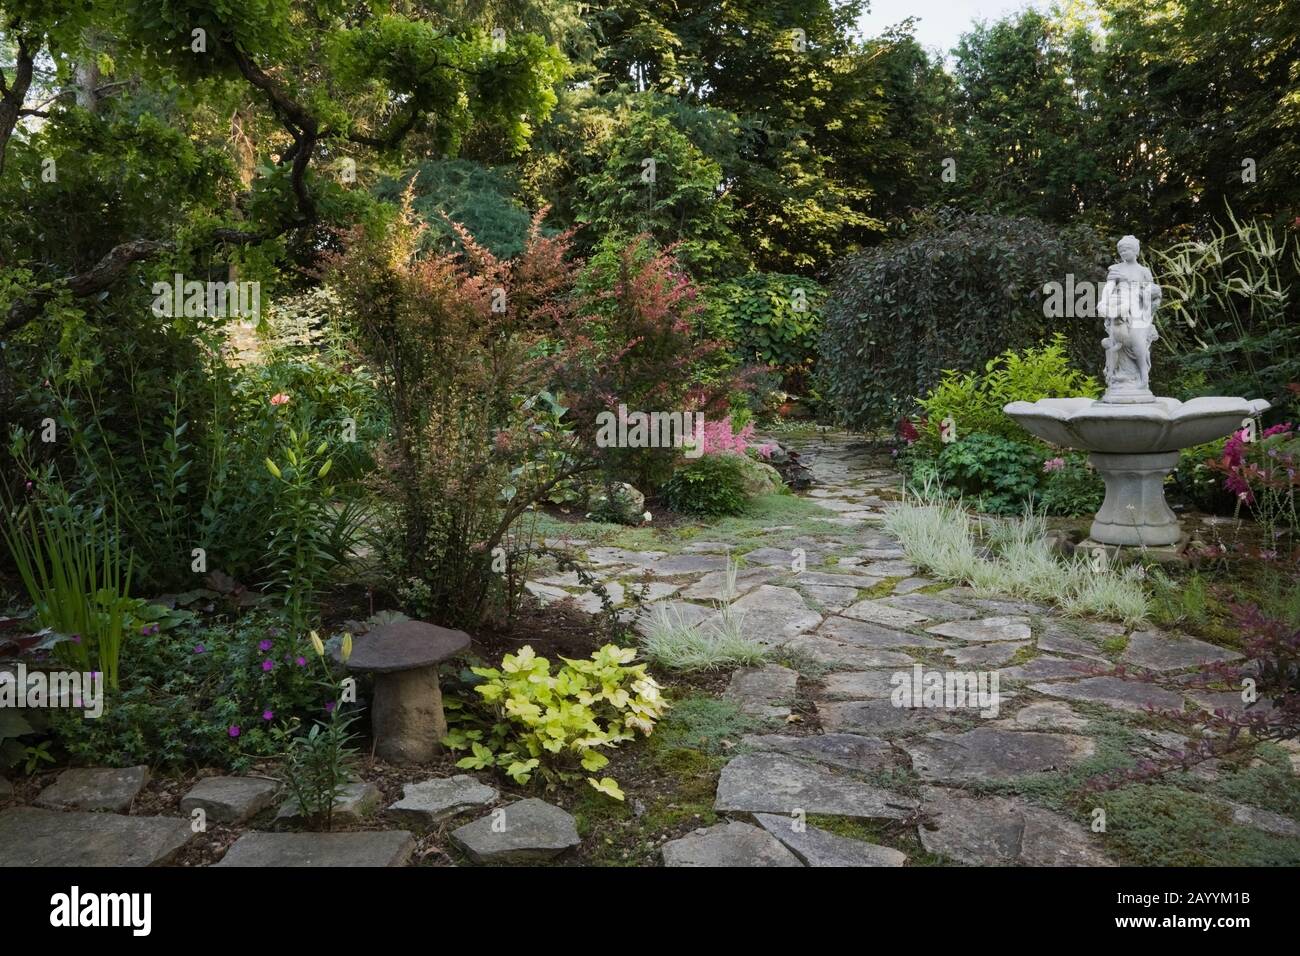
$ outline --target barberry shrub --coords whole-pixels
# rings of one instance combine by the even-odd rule
[[[534,503],[590,464],[575,434],[564,425],[565,408],[550,388],[556,364],[568,355],[558,350],[575,268],[567,255],[570,235],[544,236],[541,213],[534,217],[519,257],[501,260],[453,223],[461,252],[421,254],[420,227],[407,202],[390,222],[348,234],[346,252],[333,259],[331,277],[358,332],[358,347],[376,371],[392,430],[379,452],[379,497],[390,509],[384,558],[410,611],[448,623],[471,624],[493,609],[505,607],[527,547],[527,530],[519,522]]]
[[[598,414],[607,411],[617,415],[621,404],[630,412],[704,413],[707,418],[725,414],[728,398],[738,386],[724,343],[707,337],[701,326],[706,307],[697,286],[668,250],[659,249],[645,236],[622,246],[605,244],[588,263],[577,284],[567,341],[573,344],[560,370],[561,381],[572,402],[575,427],[594,449]],[[602,466],[611,480],[627,480],[643,491],[654,491],[669,477],[680,448],[596,448]]]

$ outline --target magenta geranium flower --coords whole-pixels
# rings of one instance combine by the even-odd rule
[[[274,663],[271,659],[267,659],[262,662],[262,670],[265,672],[270,672],[274,667]]]
[[[231,738],[238,738],[241,734],[241,728],[237,725],[233,725],[229,727],[228,733]]]
[[[261,651],[265,652],[271,650],[273,645],[272,641],[264,639],[265,640],[260,641],[258,646]]]
[[[295,662],[298,666],[303,667],[307,666],[307,660],[302,656],[297,657]]]
[[[273,711],[269,709],[263,711],[262,717],[265,721],[269,721],[273,720],[275,715]]]
[[[194,647],[194,654],[203,654],[207,651],[203,644],[199,644]]]

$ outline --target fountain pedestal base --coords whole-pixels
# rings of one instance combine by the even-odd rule
[[[1091,527],[1090,538],[1102,544],[1138,547],[1162,547],[1177,544],[1183,535],[1177,518],[1164,499],[1164,478],[1178,465],[1179,453],[1175,451],[1143,454],[1121,454],[1094,452],[1090,454],[1089,461],[1103,477],[1106,488],[1105,500]]]

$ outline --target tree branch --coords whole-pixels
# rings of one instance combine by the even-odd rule
[[[86,272],[50,283],[13,302],[0,328],[0,334],[8,335],[38,316],[45,305],[65,288],[78,298],[85,298],[110,287],[135,262],[145,260],[172,246],[170,242],[136,239],[117,245]]]
[[[7,144],[23,111],[25,98],[32,81],[34,54],[27,46],[27,39],[21,31],[21,25],[16,21],[10,25],[12,30],[17,31],[15,74],[12,86],[6,86],[0,96],[0,176],[3,172],[7,151]]]

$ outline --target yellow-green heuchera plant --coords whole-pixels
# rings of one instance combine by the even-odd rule
[[[518,654],[504,656],[500,668],[471,668],[483,681],[474,687],[497,720],[487,729],[456,728],[442,741],[452,749],[471,751],[456,766],[466,769],[501,768],[512,780],[523,785],[538,771],[549,779],[572,780],[579,776],[578,768],[595,775],[610,762],[601,749],[614,747],[640,734],[648,736],[668,706],[661,693],[660,685],[646,673],[646,664],[632,664],[637,651],[608,643],[585,660],[562,659],[563,665],[552,675],[550,660],[537,656],[530,645],[522,648]],[[597,790],[621,801],[625,796],[613,778],[588,776],[586,781]]]

